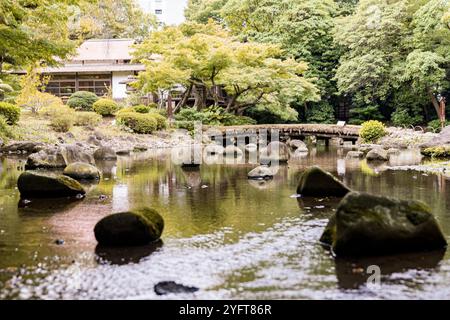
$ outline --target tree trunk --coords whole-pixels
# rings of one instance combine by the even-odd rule
[[[427,91],[433,105],[437,114],[439,119],[441,120],[440,117],[440,111],[439,104],[437,100],[430,87],[427,87]]]
[[[182,98],[176,106],[173,111],[175,113],[179,111],[180,109],[185,107],[191,94],[193,86],[193,84],[190,84],[188,88],[184,93]]]

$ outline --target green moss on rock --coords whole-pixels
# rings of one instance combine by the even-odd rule
[[[341,201],[335,214],[330,220],[321,237],[321,241],[331,246],[334,252],[339,256],[365,256],[406,252],[439,249],[443,248],[448,244],[428,205],[418,201],[408,201],[356,192],[351,192]]]
[[[161,235],[164,228],[164,221],[161,215],[156,210],[149,208],[139,208],[127,212],[123,212],[110,215],[100,220],[96,225],[94,229],[95,236],[99,244],[109,246],[126,246],[145,245],[160,238]]]
[[[78,180],[96,180],[100,179],[100,173],[98,169],[94,166],[91,165],[87,163],[80,162],[76,162],[70,164],[65,168],[63,173],[64,175],[72,178]]]
[[[54,176],[36,172],[26,171],[21,174],[18,179],[18,188],[23,199],[25,197],[34,198],[32,197],[41,198],[66,197],[81,195],[85,195],[85,191],[79,182],[67,176],[59,175]]]
[[[299,184],[297,189],[297,193],[303,195],[303,196],[320,197],[328,196],[341,197],[345,196],[351,190],[331,174],[323,170],[319,166],[314,166],[305,170],[300,179]]]

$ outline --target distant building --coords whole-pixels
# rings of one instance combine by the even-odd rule
[[[166,25],[176,25],[180,24],[185,21],[184,12],[187,5],[187,0],[139,0],[140,5],[144,11],[156,15],[156,16],[160,22]]]
[[[88,91],[93,92],[99,96],[102,96],[110,90],[114,99],[119,100],[126,98],[127,94],[127,84],[130,77],[137,75],[139,71],[145,70],[144,65],[131,63],[132,58],[131,53],[134,40],[128,39],[104,39],[100,40],[89,40],[84,42],[77,50],[77,54],[61,66],[45,68],[41,70],[41,74],[51,76],[45,90],[50,93],[60,97],[65,100],[73,93],[77,91]]]

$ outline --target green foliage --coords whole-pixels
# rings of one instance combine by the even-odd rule
[[[59,114],[63,115],[65,114],[72,115],[76,112],[75,111],[69,107],[61,103],[62,104],[51,104],[41,108],[40,109],[38,114],[44,117],[51,118],[54,116]]]
[[[312,105],[311,105],[307,111],[306,118],[307,118],[307,122],[312,123],[326,123],[331,124],[336,122],[335,115],[335,111],[332,105],[331,105],[325,101],[323,102],[316,103]]]
[[[175,117],[177,127],[187,129],[191,131],[194,129],[194,122],[200,122],[204,125],[216,125],[218,126],[223,125],[225,126],[242,125],[256,124],[256,121],[248,117],[244,116],[237,116],[226,112],[223,108],[217,107],[211,107],[207,108],[201,112],[199,112],[193,108],[187,108],[180,111]]]
[[[123,112],[118,114],[117,114],[116,118],[119,125],[121,125],[136,133],[145,134],[149,134],[157,130],[158,126],[158,122],[153,114],[143,114],[135,112]]]
[[[167,120],[167,118],[160,114],[156,112],[151,112],[150,115],[154,117],[154,118],[157,122],[157,130],[161,130],[166,129],[168,125]]]
[[[67,114],[55,113],[50,120],[50,124],[49,124],[52,129],[57,132],[68,132],[72,127],[74,123],[75,119],[73,115],[74,114]]]
[[[74,44],[68,38],[68,30],[67,25],[69,13],[68,7],[69,1],[65,0],[44,0],[20,1],[2,0],[0,3],[0,60],[2,63],[0,66],[0,75],[4,70],[13,69],[19,70],[25,66],[38,62],[52,65],[57,63],[58,58],[63,59],[74,49]],[[79,1],[73,0],[70,3],[76,3]]]
[[[8,124],[6,119],[1,115],[0,116],[0,140],[2,140],[4,142],[14,137],[14,135],[12,129]]]
[[[83,1],[77,6],[71,6],[70,29],[70,37],[73,39],[89,39],[93,38],[100,39],[125,38],[142,38],[149,34],[151,31],[157,27],[157,21],[156,16],[149,14],[143,12],[136,0],[97,0],[95,1]]]
[[[4,100],[5,95],[6,93],[13,92],[14,90],[9,84],[5,83],[4,83],[2,79],[0,79],[0,101]]]
[[[13,125],[17,124],[20,118],[21,109],[19,107],[9,103],[5,102],[0,102],[0,116],[4,117],[9,125]]]
[[[80,91],[73,93],[68,100],[67,103],[68,106],[76,110],[88,111],[92,111],[93,109],[93,104],[99,100],[99,98],[94,93],[86,91]]]
[[[146,65],[146,71],[139,74],[138,79],[134,84],[138,89],[144,92],[159,93],[170,90],[177,85],[183,85],[186,89],[182,96],[204,90],[209,93],[217,106],[220,100],[214,87],[221,86],[228,93],[226,102],[231,113],[240,114],[246,109],[258,105],[270,105],[282,109],[288,109],[290,101],[314,101],[319,99],[318,90],[310,80],[304,76],[308,66],[303,62],[298,62],[293,59],[280,59],[282,52],[278,45],[238,41],[219,25],[209,21],[206,25],[191,23],[187,23],[177,27],[167,27],[160,31],[154,32],[138,47],[134,54],[137,59]],[[201,108],[206,107],[206,100],[205,95],[196,94],[195,106]],[[156,60],[152,58],[155,53],[163,58]],[[186,100],[182,103],[181,108],[186,107]]]
[[[137,105],[132,107],[135,112],[142,113],[149,113],[153,108],[150,106],[141,105]]]
[[[115,113],[119,108],[118,104],[113,100],[109,99],[104,99],[104,98],[96,101],[92,106],[94,111],[99,114],[103,116],[111,116],[115,114]]]
[[[359,134],[363,141],[367,143],[373,143],[380,139],[381,138],[386,135],[386,130],[384,124],[379,121],[375,120],[371,120],[363,123]]]
[[[411,114],[408,110],[404,109],[398,109],[392,113],[391,118],[392,122],[395,126],[402,127],[409,127],[414,126],[420,123],[424,119],[419,115],[411,115]]]
[[[428,157],[435,158],[449,158],[450,156],[450,146],[436,146],[438,147],[433,147],[427,148],[422,151],[422,154]]]
[[[73,115],[75,116],[74,123],[75,126],[83,126],[94,127],[100,123],[103,117],[95,112],[89,112],[79,111],[81,112],[77,112]]]
[[[436,133],[440,132],[442,128],[440,119],[439,121],[438,119],[435,120],[429,121],[427,127],[432,130],[432,131]],[[450,121],[447,120],[444,125],[445,126],[446,126],[450,125]]]

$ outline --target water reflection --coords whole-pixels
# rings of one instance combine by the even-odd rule
[[[95,247],[96,261],[100,264],[104,264],[123,265],[133,263],[138,263],[144,258],[148,257],[163,246],[163,242],[160,240],[153,243],[144,246],[132,247],[110,247],[99,245]]]
[[[205,298],[321,298],[336,297],[345,298],[364,297],[365,291],[358,288],[367,278],[358,272],[366,267],[383,261],[354,261],[334,260],[325,253],[317,242],[330,216],[334,213],[339,199],[327,198],[299,198],[295,195],[298,181],[303,170],[312,165],[318,165],[337,176],[352,189],[402,198],[422,200],[431,206],[446,235],[450,235],[450,196],[447,191],[448,178],[443,174],[427,174],[415,171],[393,171],[384,169],[391,163],[368,163],[364,160],[345,159],[346,151],[316,145],[306,157],[291,159],[287,165],[282,165],[272,180],[247,180],[247,174],[256,164],[236,163],[234,157],[229,164],[203,164],[198,168],[188,170],[172,162],[170,151],[151,151],[120,158],[116,161],[97,163],[102,172],[102,178],[98,184],[91,185],[85,199],[71,203],[64,200],[45,202],[33,201],[20,208],[16,181],[23,168],[23,158],[0,158],[0,298],[19,296],[22,288],[39,293],[39,288],[54,285],[58,288],[57,297],[76,297],[79,287],[71,291],[73,278],[79,279],[87,296],[102,293],[103,298],[141,296],[152,290],[156,281],[172,280],[205,288],[199,296]],[[384,282],[390,286],[379,296],[385,298],[434,296],[444,293],[450,277],[450,256],[441,253],[421,256],[387,258],[381,268]],[[163,236],[164,246],[154,248],[118,249],[98,248],[92,231],[97,221],[108,214],[143,205],[154,207],[164,216],[166,227]],[[22,264],[29,273],[27,277],[36,281],[36,285],[18,282],[14,288],[9,281],[14,275],[7,270],[17,270]],[[391,160],[397,165],[415,163],[419,158],[409,151]],[[419,281],[407,276],[409,271],[422,269],[430,271]],[[45,266],[49,277],[43,278],[35,272],[39,263]],[[94,253],[108,261],[107,265],[95,263]],[[398,273],[412,285],[406,288],[398,278]],[[436,284],[431,288],[421,285],[425,280]],[[64,239],[64,245],[56,246],[55,239]],[[54,261],[51,267],[46,266],[49,260]]]
[[[396,273],[406,272],[410,270],[422,270],[433,271],[439,264],[444,257],[445,250],[437,250],[437,251],[414,253],[409,253],[389,256],[385,256],[366,258],[351,259],[337,258],[335,262],[336,273],[340,289],[357,289],[367,284],[370,276],[375,273],[369,267],[374,266],[380,269],[381,274],[380,285],[385,281],[390,281],[389,277]],[[404,279],[413,283],[415,279]]]

